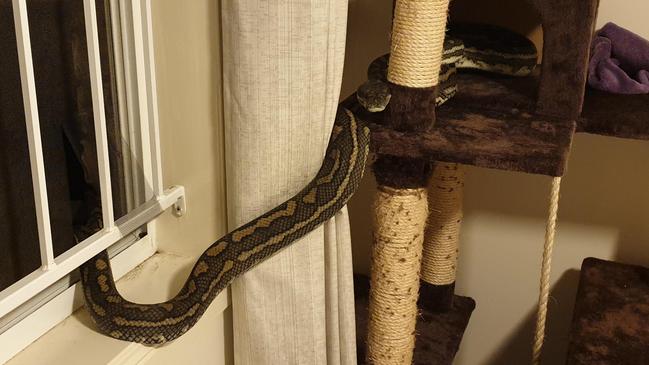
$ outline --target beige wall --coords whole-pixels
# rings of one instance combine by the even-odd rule
[[[477,299],[477,306],[456,361],[458,365],[494,364],[523,364],[529,361],[546,213],[550,179],[546,177],[476,168],[469,168],[466,181],[465,222],[463,227],[457,292]],[[564,353],[580,265],[583,258],[593,256],[649,266],[649,224],[649,143],[578,134],[575,140],[568,171],[562,186],[562,197],[552,279],[553,289],[550,305],[549,339],[546,354],[546,364],[560,364]],[[348,42],[342,95],[347,96],[364,80],[366,65],[374,58],[388,50],[391,1],[351,0],[350,6]],[[463,19],[478,19],[483,16],[491,22],[509,26],[526,34],[540,45],[540,29],[536,26],[525,26],[527,21],[534,21],[534,15],[520,0],[468,1],[456,0],[455,6],[465,12]],[[350,204],[354,249],[355,269],[364,273],[368,270],[370,237],[368,211],[372,199],[373,179],[370,175]],[[649,2],[602,0],[598,25],[611,20],[649,38],[649,26],[641,15],[649,13]],[[524,16],[511,16],[513,9],[525,12]]]
[[[152,4],[154,40],[162,154],[163,176],[165,186],[182,185],[186,188],[187,213],[179,219],[167,212],[156,221],[156,237],[160,251],[191,258],[184,267],[176,272],[174,277],[176,282],[186,278],[195,258],[210,244],[226,232],[225,187],[225,173],[223,139],[220,16],[220,2],[212,0],[153,0]],[[184,337],[154,353],[147,362],[151,364],[205,364],[210,363],[233,364],[231,334],[231,310],[220,308],[218,303],[214,303],[196,327]]]
[[[219,2],[211,0],[180,1],[176,0],[154,0],[152,4],[158,91],[158,97],[164,185],[184,185],[187,196],[187,214],[178,220],[168,212],[157,223],[157,236],[161,250],[197,255],[208,245],[225,233],[227,220],[225,214],[225,173],[224,169],[220,29],[220,15]]]

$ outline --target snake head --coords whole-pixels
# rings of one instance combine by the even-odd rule
[[[384,111],[388,104],[391,98],[390,88],[385,82],[375,79],[368,80],[359,87],[356,95],[359,102],[367,111],[374,113]]]

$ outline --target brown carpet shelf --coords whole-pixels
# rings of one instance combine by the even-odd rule
[[[386,127],[389,110],[379,113],[370,113],[357,103],[354,93],[341,104],[369,124],[372,131],[372,150],[379,154],[413,158],[424,158],[434,161],[452,162],[488,168],[553,176],[562,176],[565,172],[574,134],[578,132],[630,139],[649,140],[649,95],[616,95],[586,88],[582,113],[576,121],[540,116],[534,112],[536,105],[536,93],[539,83],[538,74],[523,78],[516,78],[473,72],[458,75],[458,93],[454,98],[437,109],[437,122],[431,131],[420,133],[396,131]]]
[[[570,334],[570,339],[566,365],[602,364],[649,364],[649,268],[590,258],[583,261]]]
[[[645,94],[635,95],[619,95],[592,89],[586,85],[582,111],[580,115],[576,120],[577,126],[576,132],[608,136],[627,139],[649,140],[649,95]],[[464,73],[458,75],[458,81],[459,93],[448,103],[450,108],[485,109],[507,113],[513,111],[533,114],[536,106],[536,92],[539,82],[539,70],[531,76],[523,78],[517,78],[481,73]],[[442,106],[439,110],[443,110],[446,106]]]
[[[581,116],[578,120],[578,132],[582,132],[601,135],[628,139],[645,140],[649,140],[649,94],[631,95],[622,95],[612,94],[588,88],[586,92],[583,109]]]
[[[464,101],[472,96],[466,95],[473,90],[464,87],[464,82],[473,83],[473,77],[461,79],[463,83],[458,85],[460,91],[452,100],[437,109],[437,120],[434,128],[427,132],[400,132],[384,127],[390,112],[374,113],[367,112],[357,103],[355,93],[345,100],[342,105],[351,110],[359,118],[369,123],[372,133],[372,151],[379,154],[415,158],[423,158],[433,161],[451,162],[496,169],[554,176],[563,175],[576,125],[574,121],[553,120],[549,118],[536,116],[522,108],[528,99],[515,94],[508,94],[514,99],[520,99],[509,104],[519,107],[498,107],[491,103],[476,102],[471,104],[482,107],[474,107]],[[483,85],[489,88],[493,80],[486,78],[489,82]],[[492,88],[496,93],[505,91],[500,88]],[[482,106],[491,105],[491,109]],[[511,99],[499,98],[506,101]]]

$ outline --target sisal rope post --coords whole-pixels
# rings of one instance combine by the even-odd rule
[[[449,0],[398,0],[395,5],[390,57],[387,80],[395,84],[415,88],[426,88],[438,85],[448,13]]]
[[[437,162],[428,187],[429,203],[429,211],[428,225],[424,242],[421,275],[422,282],[420,304],[432,311],[441,312],[450,310],[452,306],[455,287],[459,240],[461,223],[463,218],[463,201],[465,168],[462,164]]]
[[[381,186],[376,196],[374,210],[375,227],[372,260],[371,285],[369,311],[369,322],[367,348],[369,364],[411,364],[415,342],[415,327],[418,310],[417,304],[423,235],[428,209],[426,190],[422,188],[416,189],[397,189]]]
[[[556,225],[558,210],[560,191],[561,177],[554,177],[552,182],[550,198],[548,219],[546,225],[546,232],[541,269],[540,288],[533,349],[532,365],[539,365],[541,357],[546,325],[548,301],[550,290],[551,262],[555,239],[556,231]]]
[[[399,158],[380,155],[373,166],[378,185],[374,209],[374,243],[372,247],[372,260],[367,347],[367,363],[411,365],[415,341],[415,329],[418,310],[417,306],[423,239],[428,213],[428,203],[426,183],[430,174],[430,167],[428,161]],[[435,119],[435,90],[438,83],[448,8],[448,0],[397,0],[395,4],[388,78],[392,96],[390,104],[390,128],[405,131],[421,131],[431,128]]]

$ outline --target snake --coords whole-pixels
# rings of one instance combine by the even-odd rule
[[[444,42],[436,100],[436,105],[440,106],[452,98],[458,92],[457,75],[458,70],[473,70],[483,72],[495,73],[508,76],[522,77],[530,75],[536,67],[538,55],[535,45],[527,38],[517,33],[498,26],[466,23],[457,23],[449,26]],[[391,96],[389,84],[386,77],[389,65],[389,54],[385,54],[371,62],[367,74],[368,80],[359,87],[356,94],[358,102],[369,112],[375,113],[384,111],[389,104]]]
[[[200,255],[184,284],[176,296],[162,303],[148,304],[133,303],[122,297],[116,287],[107,252],[102,251],[80,267],[81,281],[88,311],[99,332],[116,339],[151,345],[160,345],[173,340],[187,332],[199,319],[216,296],[236,278],[333,217],[342,208],[357,189],[364,172],[369,151],[370,129],[348,110],[339,107],[323,162],[315,177],[297,194],[280,205],[227,234],[213,243]]]
[[[121,295],[116,287],[107,250],[102,251],[80,266],[81,282],[87,309],[99,332],[116,339],[155,346],[164,344],[181,336],[194,326],[218,294],[226,288],[233,280],[278,252],[334,216],[347,202],[357,189],[363,175],[369,154],[370,132],[368,126],[346,109],[340,107],[337,111],[330,138],[321,167],[313,179],[298,193],[280,205],[228,233],[211,244],[197,259],[182,287],[174,297],[162,303],[144,304],[131,302]],[[494,72],[523,75],[531,59],[529,45],[517,48],[511,47],[486,49],[479,47],[486,41],[473,33],[477,29],[472,27],[467,36],[458,31],[446,38],[441,78],[447,83],[440,89],[438,97],[443,101],[450,99],[457,90],[454,80],[457,68],[475,68],[486,69],[489,64]],[[390,96],[385,79],[388,55],[370,64],[370,85],[364,89],[384,100]],[[496,34],[500,40],[512,38],[511,34]],[[493,29],[488,29],[488,39],[494,36]],[[93,227],[85,235],[96,231],[99,227]]]

